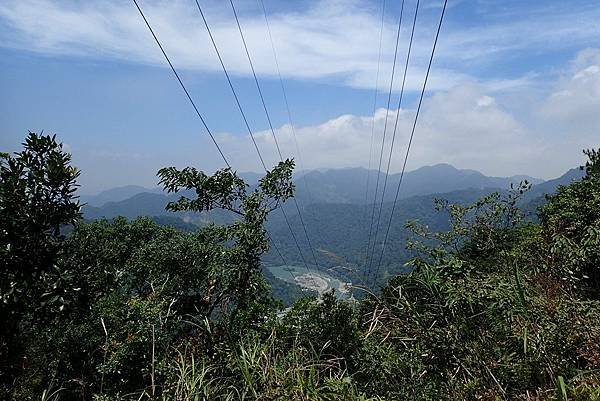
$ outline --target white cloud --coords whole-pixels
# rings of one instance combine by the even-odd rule
[[[164,65],[164,60],[133,4],[129,1],[109,2],[57,2],[49,0],[10,0],[0,5],[0,16],[14,28],[10,41],[5,32],[0,43],[6,47],[24,48],[42,53],[110,57],[131,62]],[[291,77],[307,79],[376,70],[376,55],[371,41],[379,36],[377,18],[353,2],[320,2],[303,13],[275,14],[270,17],[270,24],[278,54],[282,74]],[[181,68],[216,71],[220,68],[201,19],[193,1],[139,1],[159,38],[177,66]],[[210,8],[205,11],[212,30],[227,66],[235,74],[248,75],[250,71],[233,17],[224,1],[219,8]],[[240,20],[258,72],[265,75],[275,75],[272,49],[266,37],[266,25],[261,15],[257,14]]]
[[[476,169],[490,175],[528,174],[544,178],[553,178],[582,162],[581,149],[599,146],[600,108],[600,50],[586,50],[579,55],[573,69],[555,85],[555,91],[531,104],[532,116],[520,118],[517,111],[507,109],[486,86],[469,83],[459,85],[447,91],[439,91],[425,100],[410,155],[409,168],[444,162],[450,163],[458,167]],[[304,163],[304,168],[331,168],[367,166],[373,117],[369,116],[344,115],[317,125],[296,128],[296,132]],[[230,135],[219,135],[226,153],[232,155],[232,163],[240,170],[256,170],[257,162],[254,157],[248,157],[250,143],[248,139]],[[400,112],[394,155],[391,171],[400,171],[415,112],[414,105]],[[256,133],[256,139],[269,164],[273,164],[277,159],[271,131]],[[291,129],[288,125],[275,130],[280,146],[286,155],[296,153]],[[375,113],[376,150],[378,156],[385,118],[385,108]],[[396,113],[392,110],[389,115],[384,161],[386,161]]]
[[[568,75],[563,77],[546,100],[540,110],[541,116],[555,124],[565,125],[565,128],[570,126],[579,130],[596,130],[600,123],[600,85],[600,49],[586,49],[580,53],[573,63]]]
[[[548,50],[555,51],[560,49],[571,48],[582,43],[595,43],[600,33],[600,26],[596,23],[600,15],[600,10],[593,1],[587,6],[578,2],[576,6],[569,2],[565,2],[559,6],[552,5],[548,2],[528,2],[527,6],[534,6],[528,10],[525,4],[521,5],[505,6],[505,15],[497,17],[500,22],[469,27],[462,26],[458,29],[454,29],[443,38],[444,47],[440,49],[440,57],[466,62],[476,62],[481,59],[489,63],[498,57],[513,56],[520,51],[524,51],[530,54],[541,54]],[[498,2],[492,1],[493,6],[498,9]]]
[[[598,146],[600,116],[600,49],[588,49],[579,53],[548,94],[532,96],[529,85],[539,77],[534,72],[517,77],[475,77],[464,72],[479,64],[491,64],[509,53],[565,48],[600,38],[600,8],[582,9],[572,7],[557,12],[553,10],[500,24],[458,30],[450,24],[444,28],[428,88],[434,94],[425,100],[411,153],[409,167],[445,162],[464,168],[473,168],[491,175],[528,174],[551,178],[580,163],[581,148]],[[108,58],[129,62],[165,66],[162,56],[130,1],[96,1],[4,0],[0,5],[0,45],[48,54]],[[378,11],[367,7],[359,0],[319,1],[305,11],[271,14],[270,22],[282,72],[285,77],[308,80],[330,78],[352,87],[371,88],[377,67]],[[219,71],[219,66],[192,0],[147,0],[140,2],[176,65],[181,68],[205,71]],[[306,168],[367,166],[373,116],[343,115],[320,124],[295,128]],[[236,28],[224,1],[206,11],[227,65],[234,74],[247,75],[249,70]],[[259,74],[270,77],[276,74],[263,19],[259,14],[244,14],[241,21]],[[407,81],[409,90],[420,89],[439,9],[431,8],[432,13],[419,28]],[[153,172],[173,160],[125,149],[113,154],[98,152],[91,155],[93,160],[109,159],[116,173],[138,162],[135,175],[147,174],[154,183]],[[240,171],[258,171],[259,163],[248,136],[222,132],[217,136],[233,166]],[[414,115],[414,105],[408,105],[400,114],[392,171],[399,170]],[[380,90],[392,70],[389,52],[394,44],[394,20],[386,21],[384,47],[387,51],[381,72]],[[277,160],[271,132],[257,132],[256,137],[269,166]],[[275,129],[285,154],[296,153],[290,126]],[[201,150],[203,162],[219,164],[212,145],[207,139]],[[497,93],[510,90],[514,99],[527,99],[527,108],[516,107]],[[378,110],[375,116],[376,138],[381,138],[386,110]],[[195,148],[193,155],[181,157],[178,164],[197,164],[198,156]],[[139,155],[137,160],[119,160],[131,153]],[[396,113],[390,113],[388,140]]]
[[[516,110],[507,108],[505,100],[497,96],[488,87],[471,83],[458,85],[447,91],[438,91],[424,101],[409,160],[408,169],[444,162],[460,168],[476,169],[488,175],[505,176],[515,174],[527,174],[543,178],[553,178],[578,165],[584,160],[580,150],[599,145],[600,76],[594,67],[600,66],[600,50],[589,49],[581,53],[550,94],[532,101],[530,118],[522,118]],[[139,158],[120,158],[109,152],[74,152],[75,163],[83,169],[82,183],[90,182],[103,187],[135,183],[151,186],[156,184],[155,172],[161,167],[174,164],[179,166],[194,165],[208,172],[224,166],[209,138],[194,136],[191,143],[173,143],[168,149],[156,154],[149,153]],[[316,125],[295,127],[303,162],[298,168],[333,168],[367,166],[373,116],[343,115]],[[249,136],[229,133],[217,133],[216,138],[233,167],[239,171],[260,171],[260,164]],[[391,171],[396,172],[400,170],[415,112],[413,104],[400,111],[394,156]],[[278,159],[271,131],[262,131],[254,134],[268,166],[274,165]],[[293,134],[289,124],[276,128],[275,133],[285,157],[297,156]],[[375,148],[378,155],[386,111],[380,108],[375,114]],[[393,131],[395,112],[389,112],[386,157]],[[116,155],[141,154],[139,149],[120,149]]]
[[[441,92],[426,101],[417,128],[411,154],[410,165],[415,166],[438,163],[442,161],[452,163],[460,167],[477,167],[491,174],[514,173],[521,172],[525,163],[515,163],[517,157],[529,157],[531,152],[527,151],[525,129],[509,114],[501,109],[490,96],[483,94],[481,88],[474,85],[462,85],[445,92]],[[344,115],[321,124],[297,128],[296,133],[306,168],[368,166],[371,126],[374,120],[369,116]],[[393,162],[390,170],[397,172],[401,167],[406,144],[411,131],[415,110],[409,109],[400,111]],[[256,170],[256,160],[248,157],[248,142],[234,136],[225,135],[219,137],[227,154],[245,156],[233,160],[232,164],[243,170]],[[266,159],[275,162],[277,158],[271,132],[256,133],[257,141]],[[275,130],[279,143],[285,153],[296,154],[290,126],[285,126]],[[378,156],[386,116],[385,109],[380,109],[375,113],[376,152]],[[388,117],[384,164],[392,137],[396,111],[391,111]]]
[[[0,21],[4,27],[0,32],[0,46],[18,48],[48,54],[111,58],[128,62],[167,66],[131,1],[101,1],[5,0],[0,5]],[[278,54],[282,74],[287,78],[306,79],[331,78],[349,86],[373,88],[377,61],[379,29],[379,10],[360,0],[319,0],[303,10],[270,14],[270,24]],[[532,76],[512,78],[507,77],[471,76],[464,72],[479,64],[489,64],[510,52],[534,49],[539,52],[594,40],[600,35],[600,27],[596,22],[600,17],[600,8],[568,9],[530,15],[502,23],[458,29],[450,23],[444,27],[430,84],[431,89],[446,90],[461,83],[480,80],[491,80],[490,87],[499,90],[528,83]],[[181,68],[218,72],[219,67],[193,0],[147,0],[140,2],[154,28],[176,65]],[[227,1],[208,4],[206,13],[227,65],[233,74],[246,75],[250,72]],[[412,90],[419,88],[427,62],[439,13],[438,7],[424,7],[438,3],[425,3],[420,15],[407,89]],[[276,74],[271,47],[266,35],[264,19],[256,8],[242,15],[242,24],[259,74],[270,77]],[[389,77],[395,32],[396,17],[389,15],[384,30],[382,77]],[[399,61],[403,59],[407,43],[401,42]],[[404,40],[408,38],[409,24],[405,24]],[[406,13],[412,13],[412,4],[408,4]]]

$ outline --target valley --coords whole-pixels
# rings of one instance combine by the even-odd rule
[[[308,270],[302,266],[284,265],[277,266],[268,266],[267,269],[277,278],[288,283],[297,285],[304,289],[313,291],[321,295],[322,294],[333,289],[336,295],[340,299],[350,299],[352,296],[350,292],[350,287],[352,283],[344,282],[339,279],[321,271]]]

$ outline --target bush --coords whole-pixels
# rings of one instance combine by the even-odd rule
[[[239,220],[228,226],[210,225],[192,233],[159,226],[148,219],[77,222],[78,205],[72,193],[77,174],[53,137],[31,135],[23,152],[13,157],[2,155],[0,192],[3,319],[14,318],[3,329],[3,358],[12,343],[11,358],[2,360],[3,399],[102,400],[400,400],[587,400],[600,399],[600,273],[600,155],[590,150],[585,179],[559,189],[540,210],[540,224],[524,223],[516,204],[529,184],[514,188],[508,194],[492,194],[467,207],[437,200],[437,207],[450,216],[449,232],[430,232],[416,222],[408,223],[415,235],[409,246],[416,254],[409,273],[393,277],[378,294],[371,294],[357,303],[337,300],[333,293],[302,299],[286,310],[277,310],[263,276],[260,261],[269,246],[264,226],[268,214],[293,194],[292,161],[281,162],[252,190],[228,168],[209,176],[192,168],[160,170],[161,183],[170,191],[193,190],[195,198],[182,197],[168,207],[172,210],[206,211],[217,207],[237,215]],[[60,225],[76,223],[66,239],[61,233]],[[38,212],[40,203],[51,209],[48,218]]]

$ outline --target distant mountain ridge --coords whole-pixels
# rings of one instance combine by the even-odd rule
[[[90,220],[105,218],[110,219],[116,217],[121,216],[131,219],[138,217],[160,217],[164,216],[178,218],[188,224],[202,225],[212,222],[220,224],[229,223],[232,218],[230,212],[219,210],[215,210],[208,212],[199,213],[187,212],[181,212],[173,213],[165,209],[168,203],[176,200],[183,195],[192,196],[191,190],[189,193],[171,194],[143,192],[121,201],[112,202],[108,202],[99,207],[89,205],[85,205],[82,209],[84,218]]]
[[[101,192],[95,195],[83,195],[79,197],[81,202],[91,206],[98,207],[102,206],[110,202],[117,202],[125,200],[141,193],[160,193],[163,191],[159,188],[148,188],[137,185],[129,185],[125,186],[113,188]]]
[[[334,268],[338,265],[361,266],[364,260],[364,245],[368,240],[368,224],[370,205],[365,203],[366,169],[345,169],[308,172],[296,180],[298,201],[320,268]],[[415,219],[435,230],[447,229],[448,216],[435,211],[433,199],[437,197],[460,203],[469,203],[494,191],[506,191],[513,184],[526,179],[534,184],[532,189],[526,193],[521,205],[522,209],[535,219],[536,207],[543,203],[546,195],[554,192],[559,185],[567,184],[584,176],[580,169],[572,169],[559,178],[545,182],[526,176],[502,177],[488,177],[474,170],[460,170],[448,165],[436,165],[422,168],[408,173],[404,177],[401,196],[395,211],[389,238],[389,250],[384,256],[385,263],[405,262],[409,256],[404,247],[409,234],[404,225],[407,220]],[[83,207],[84,219],[112,218],[122,216],[132,219],[141,216],[147,216],[162,224],[174,226],[183,230],[191,230],[195,227],[210,223],[223,224],[232,222],[234,217],[231,213],[220,210],[200,213],[184,212],[173,213],[165,210],[167,203],[178,199],[182,194],[173,194],[142,192],[125,199],[106,203],[99,207],[88,205]],[[298,251],[282,213],[275,211],[269,218],[267,225],[271,236],[276,240],[279,250],[288,263],[297,264],[304,259]],[[285,206],[291,225],[298,235],[300,246],[305,257],[313,254],[301,232],[299,217],[292,203],[287,202]],[[393,197],[399,177],[397,173],[388,177],[388,192],[382,210],[380,230],[384,229],[390,216]],[[274,265],[282,262],[279,255],[271,252],[264,257],[264,262]],[[127,188],[108,193],[121,195],[132,188]],[[374,173],[371,179],[370,191],[374,191]],[[382,237],[380,232],[376,244],[380,248]],[[384,175],[380,174],[380,189],[383,184]],[[396,265],[395,269],[402,269],[402,263]],[[193,196],[193,192],[189,191],[183,195]],[[310,185],[310,197],[305,187]],[[372,205],[372,195],[368,198]]]
[[[323,169],[299,172],[295,177],[296,191],[296,197],[306,203],[360,203],[371,202],[377,179],[377,171],[363,168],[347,168],[345,169]],[[481,189],[492,188],[507,189],[511,183],[516,184],[525,179],[534,184],[541,184],[543,180],[523,175],[508,177],[489,177],[475,170],[458,169],[448,164],[438,164],[431,166],[427,166],[405,173],[400,194],[401,199],[434,193],[441,193],[472,189]],[[132,197],[141,193],[148,193],[165,195],[160,188],[146,188],[134,185],[130,185],[104,191],[97,195],[91,196],[82,196],[81,201],[91,206],[99,207],[111,202],[120,202]],[[392,201],[400,178],[400,174],[389,174],[384,202]],[[251,186],[256,185],[261,176],[257,173],[238,173]],[[380,193],[385,179],[385,174],[379,171]],[[369,199],[365,198],[366,192],[367,173],[369,176]]]
[[[101,207],[110,202],[119,202],[135,196],[142,193],[164,194],[164,191],[159,187],[149,188],[137,185],[127,185],[108,189],[92,195],[81,195],[80,200],[81,202],[93,207]],[[260,173],[248,172],[241,173],[238,173],[240,177],[244,179],[247,184],[252,185],[256,185],[262,176]]]
[[[402,185],[399,195],[400,199],[435,193],[441,193],[472,189],[482,189],[491,188],[508,189],[511,183],[517,184],[524,179],[534,184],[540,184],[544,180],[524,175],[505,177],[489,177],[477,171],[458,169],[448,164],[438,164],[431,166],[425,166],[404,174]],[[377,180],[377,171],[360,168],[350,168],[308,172],[297,180],[297,198],[313,197],[306,199],[311,203],[360,203],[371,202]],[[393,201],[400,178],[400,173],[388,175],[384,202]],[[385,178],[385,174],[379,171],[379,193],[381,193]],[[365,193],[367,177],[369,173],[369,200],[366,200]],[[306,194],[306,185],[310,188]]]
[[[560,177],[543,182],[533,186],[529,192],[528,190],[527,197],[533,198],[549,194],[554,192],[558,186],[571,184],[574,181],[579,180],[585,176],[585,171],[580,168],[574,168],[569,170],[564,174]]]

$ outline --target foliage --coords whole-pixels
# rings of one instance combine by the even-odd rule
[[[211,177],[193,168],[177,169],[173,167],[164,168],[159,171],[160,182],[168,192],[176,192],[193,189],[197,195],[196,200],[183,196],[176,202],[169,202],[167,209],[173,211],[188,211],[201,212],[217,208],[229,211],[238,215],[240,219],[224,230],[226,240],[235,242],[235,252],[231,254],[230,260],[238,269],[235,287],[230,289],[236,298],[236,305],[233,310],[235,315],[240,311],[247,312],[251,310],[248,304],[260,299],[265,290],[260,265],[260,256],[268,250],[268,242],[264,225],[268,215],[293,194],[294,187],[291,181],[294,164],[290,159],[280,163],[260,180],[258,186],[251,193],[247,193],[247,184],[229,169],[220,170]]]
[[[541,210],[542,225],[522,224],[516,205],[525,188],[517,188],[506,196],[492,194],[469,206],[452,205],[440,200],[437,205],[451,216],[451,230],[435,234],[413,222],[408,225],[421,239],[408,244],[419,253],[411,262],[415,269],[409,274],[396,277],[383,289],[380,297],[369,300],[363,308],[371,312],[369,334],[385,344],[393,354],[396,373],[388,375],[376,387],[379,395],[387,389],[389,396],[416,399],[517,399],[533,396],[545,399],[551,398],[561,376],[573,386],[565,385],[565,392],[592,396],[598,383],[599,354],[596,345],[600,339],[600,305],[592,289],[596,287],[590,272],[599,248],[588,234],[600,215],[600,208],[592,206],[600,191],[594,172],[598,163],[594,153],[590,153],[586,176],[582,181],[560,189]],[[577,247],[557,249],[556,226],[566,229]],[[391,363],[384,354],[379,354],[383,364]],[[574,276],[575,266],[586,272]],[[581,282],[586,284],[586,291],[580,291]]]
[[[308,297],[298,301],[284,314],[279,323],[278,330],[281,339],[288,339],[279,345],[284,348],[298,348],[310,350],[329,357],[338,358],[343,368],[350,368],[353,362],[355,354],[360,347],[361,340],[358,315],[351,304],[337,300],[333,292],[326,292],[318,302],[313,298]]]
[[[550,244],[550,253],[554,265],[560,266],[560,270],[555,273],[566,278],[576,287],[584,291],[596,299],[600,299],[600,151],[590,150],[584,152],[590,159],[583,168],[587,175],[581,180],[570,185],[559,187],[555,195],[549,197],[547,203],[541,208],[540,217],[545,233],[545,241]]]
[[[58,300],[51,291],[53,283],[48,280],[47,275],[53,268],[62,239],[61,226],[75,223],[80,216],[78,203],[75,196],[76,180],[80,172],[70,165],[71,157],[56,140],[55,136],[39,135],[30,132],[23,144],[24,150],[12,155],[0,153],[0,323],[0,382],[9,383],[18,370],[21,347],[20,333],[28,315],[41,319],[47,316],[39,311],[45,304]]]
[[[0,154],[0,258],[1,262],[0,297],[3,305],[19,309],[25,307],[25,300],[34,302],[34,297],[39,295],[40,288],[34,288],[44,273],[52,267],[58,244],[62,238],[60,230],[62,225],[75,223],[79,217],[79,205],[74,196],[78,171],[70,165],[71,155],[62,151],[62,145],[56,142],[55,136],[47,136],[30,133],[23,144],[24,150],[13,155]]]
[[[63,182],[66,210],[77,211],[71,194],[77,172],[68,165],[68,156],[58,157],[63,173],[59,182],[46,176],[13,199],[8,191],[19,182],[14,160],[4,154],[2,205],[18,211],[2,227],[23,226],[2,232],[20,234],[23,240],[2,248],[3,277],[9,276],[32,302],[21,309],[19,323],[10,330],[20,335],[19,368],[0,393],[2,399],[103,400],[404,400],[591,400],[600,399],[600,302],[598,289],[600,198],[600,155],[590,150],[583,180],[561,187],[540,210],[540,224],[524,221],[517,206],[528,185],[486,196],[469,206],[463,202],[436,201],[437,208],[448,221],[432,229],[412,220],[408,225],[414,236],[407,244],[412,255],[409,272],[393,277],[378,293],[370,293],[361,301],[339,301],[332,293],[300,299],[287,309],[277,309],[263,275],[261,260],[270,247],[265,227],[269,214],[293,195],[292,161],[281,162],[252,189],[228,168],[209,176],[193,168],[159,170],[160,183],[169,191],[183,196],[169,204],[170,211],[205,212],[219,209],[238,216],[231,224],[206,226],[192,232],[159,225],[148,219],[79,222],[65,239],[60,234],[60,224],[73,223],[76,214],[58,214],[53,225],[38,224],[34,199],[37,189]],[[11,253],[23,259],[24,266],[38,273],[19,276]],[[48,158],[32,171],[50,171],[53,162]],[[26,145],[26,152],[45,142],[38,137]],[[60,152],[60,145],[50,146],[49,152]]]
[[[69,303],[69,307],[62,316],[37,332],[33,341],[40,345],[40,336],[47,337],[41,343],[50,345],[54,350],[42,348],[34,356],[39,359],[49,358],[47,364],[56,366],[57,374],[66,381],[76,373],[78,391],[88,391],[103,382],[114,383],[115,391],[142,385],[149,376],[152,363],[151,350],[162,355],[176,339],[189,333],[191,329],[184,321],[191,316],[210,316],[228,294],[229,281],[234,280],[220,269],[230,252],[223,244],[220,230],[208,229],[190,234],[159,226],[146,219],[140,219],[130,223],[123,219],[117,219],[112,222],[100,221],[79,226],[67,240],[58,263],[62,279],[60,287]],[[104,389],[111,391],[110,385],[103,385]],[[73,344],[79,345],[75,350],[71,348]]]
[[[362,395],[356,385],[339,367],[339,360],[333,358],[327,359],[316,351],[299,346],[290,348],[284,351],[280,347],[279,334],[275,331],[268,339],[245,338],[236,348],[231,351],[223,362],[218,364],[208,360],[197,361],[190,352],[179,354],[179,358],[174,367],[174,385],[163,393],[164,400],[215,399],[241,400],[245,399],[268,400],[340,400],[358,401],[375,400]]]

